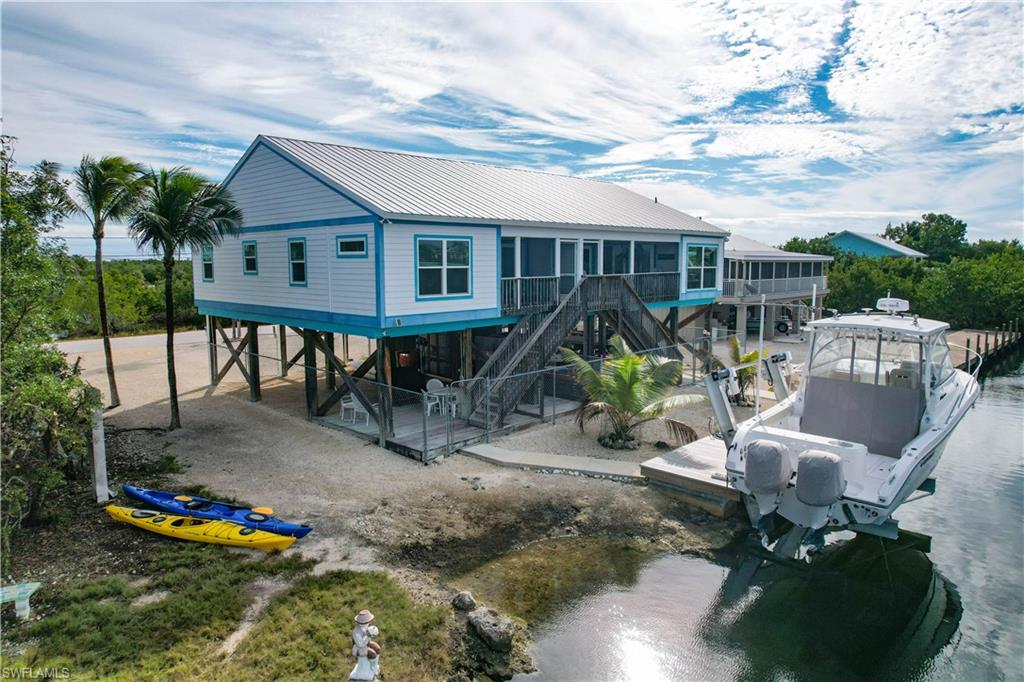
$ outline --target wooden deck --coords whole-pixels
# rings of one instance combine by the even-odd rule
[[[420,403],[413,403],[393,407],[393,435],[387,439],[389,447],[426,461],[448,454],[462,446],[482,441],[487,435],[484,429],[468,425],[466,420],[457,417],[449,419],[435,412],[425,417]],[[376,442],[379,438],[379,429],[375,420],[371,418],[368,423],[362,417],[354,423],[350,418],[342,421],[339,410],[329,415],[317,418],[317,422],[329,427],[344,429]],[[492,435],[523,429],[542,422],[537,415],[537,406],[523,403],[520,410],[507,415],[503,428],[492,430]],[[556,416],[571,412],[579,406],[577,402],[558,399],[555,405]],[[549,398],[545,403],[544,420],[550,421],[552,405]]]
[[[640,465],[640,472],[652,482],[677,491],[690,502],[720,517],[726,517],[736,512],[740,507],[740,493],[728,486],[725,468],[726,448],[722,440],[707,436],[682,447],[646,461]]]
[[[983,362],[996,357],[1004,352],[1020,345],[1022,337],[1018,321],[999,329],[991,330],[984,330],[970,329],[947,332],[947,341],[951,344],[965,347],[980,354],[983,358]],[[976,365],[977,359],[971,353],[960,348],[950,348],[950,356],[954,365],[961,369],[968,369],[968,358],[972,368]]]

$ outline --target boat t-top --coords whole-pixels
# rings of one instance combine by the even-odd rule
[[[778,403],[736,426],[726,395],[730,383],[734,385],[736,367],[711,374],[705,379],[727,446],[726,472],[729,484],[741,492],[752,523],[766,543],[781,517],[794,525],[788,552],[795,555],[803,543],[812,553],[823,546],[826,531],[846,529],[895,538],[898,529],[892,515],[905,501],[934,493],[935,483],[931,476],[954,429],[978,398],[977,367],[970,373],[954,368],[945,336],[949,324],[910,315],[907,300],[887,298],[878,300],[877,309],[811,321],[808,360],[797,390],[789,390],[789,353],[777,354],[764,361]]]

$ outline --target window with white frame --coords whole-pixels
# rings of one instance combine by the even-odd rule
[[[717,277],[718,247],[709,245],[688,245],[687,250],[687,289],[713,289],[716,285]]]
[[[258,272],[258,254],[256,241],[242,241],[243,263],[243,275],[256,275]]]
[[[428,297],[466,296],[470,294],[471,271],[471,239],[454,237],[421,237],[416,239],[416,255],[417,297]]]
[[[288,239],[289,273],[289,284],[295,286],[306,286],[307,280],[306,257],[306,242],[304,238]]]
[[[206,282],[214,282],[213,248],[212,246],[201,246],[202,279]]]
[[[336,237],[336,256],[339,258],[367,258],[367,235],[346,235]]]

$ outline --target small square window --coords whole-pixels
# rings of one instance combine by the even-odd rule
[[[336,256],[339,258],[365,258],[367,255],[367,237],[362,235],[356,236],[338,236],[336,242]]]

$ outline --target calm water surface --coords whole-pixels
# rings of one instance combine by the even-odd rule
[[[931,553],[891,552],[882,559],[865,561],[849,548],[865,545],[839,545],[847,563],[813,580],[792,571],[761,574],[761,584],[736,603],[723,599],[723,585],[729,566],[695,558],[664,554],[639,559],[631,554],[606,575],[589,572],[578,577],[578,584],[560,585],[551,595],[556,606],[532,619],[538,672],[517,678],[530,681],[806,679],[1024,680],[1024,364],[1019,356],[986,376],[981,398],[952,437],[937,470],[937,495],[905,506],[897,514],[901,527],[933,536]]]

